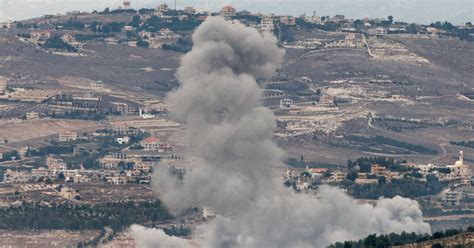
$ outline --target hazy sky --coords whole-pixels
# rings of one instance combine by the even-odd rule
[[[474,0],[211,0],[177,0],[177,7],[181,8],[186,6],[203,7],[214,11],[227,4],[234,6],[239,10],[245,10],[267,13],[300,15],[304,13],[311,14],[315,10],[317,15],[326,15],[343,14],[350,18],[373,17],[381,17],[392,15],[398,20],[412,22],[427,23],[439,20],[447,20],[457,24],[472,21],[474,10]],[[101,10],[108,6],[114,8],[120,6],[122,0],[0,0],[0,22],[11,19],[16,20],[73,10],[91,11],[96,9]],[[160,3],[166,3],[174,7],[174,0],[132,0],[133,8],[154,7]]]

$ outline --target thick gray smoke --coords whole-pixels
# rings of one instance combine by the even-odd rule
[[[132,225],[130,228],[131,233],[135,240],[136,246],[142,248],[191,248],[192,246],[186,241],[182,239],[175,237],[171,237],[164,233],[164,231],[159,229],[148,229],[144,227],[136,225]]]
[[[416,201],[399,197],[379,200],[375,205],[359,204],[336,188],[322,187],[316,195],[297,194],[284,188],[281,178],[276,176],[274,166],[281,167],[283,153],[271,139],[275,123],[273,113],[260,105],[261,90],[255,78],[269,78],[280,66],[285,52],[278,48],[276,38],[268,33],[261,34],[257,30],[238,24],[231,24],[220,18],[208,18],[193,34],[194,48],[183,57],[178,74],[182,86],[168,97],[174,117],[187,124],[189,128],[187,138],[190,148],[190,155],[201,158],[202,162],[188,170],[182,182],[175,181],[165,171],[157,171],[154,178],[155,187],[168,207],[176,212],[195,206],[208,206],[222,215],[207,224],[199,226],[195,232],[195,239],[204,247],[321,247],[336,241],[361,238],[371,233],[381,233],[406,231],[423,233],[431,231],[429,225],[422,221],[422,214]],[[169,238],[160,234],[152,237],[147,235],[147,244],[169,242]],[[142,232],[149,232],[135,227],[134,236],[141,242]]]

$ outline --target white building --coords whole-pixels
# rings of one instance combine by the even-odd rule
[[[184,12],[185,12],[189,14],[196,14],[196,9],[193,7],[189,6],[184,8]]]
[[[30,35],[31,35],[31,40],[34,42],[43,42],[51,38],[51,33],[50,31],[34,30],[36,31],[32,31]]]
[[[448,165],[448,168],[450,168],[452,176],[455,178],[462,178],[467,179],[471,178],[472,174],[470,169],[468,165],[466,164],[464,164],[464,152],[462,151],[460,151],[459,156],[459,160],[454,163],[456,164],[452,165]]]
[[[164,12],[169,10],[169,6],[166,4],[160,4],[156,9],[156,11]]]
[[[114,169],[118,168],[118,164],[121,160],[116,159],[112,158],[104,158],[99,161],[99,165],[103,168],[108,169]]]
[[[56,178],[56,172],[55,174],[52,170],[44,168],[45,167],[41,167],[37,169],[32,169],[31,172],[31,176],[36,179],[43,178],[49,178],[51,179]]]
[[[124,144],[128,144],[130,140],[131,139],[127,136],[123,137],[116,138],[116,142],[121,145]]]
[[[140,143],[140,144],[146,152],[147,151],[156,151],[160,150],[160,147],[161,143],[159,138],[155,137],[150,137],[145,139]]]
[[[4,28],[5,29],[10,29],[14,27],[14,22],[10,20],[5,22],[0,22],[0,29]]]
[[[122,27],[123,31],[127,32],[128,31],[134,31],[135,29],[135,27],[127,25],[123,27],[123,29]]]
[[[76,183],[87,183],[91,182],[91,178],[85,175],[78,174],[73,177],[73,182]]]
[[[49,169],[59,171],[63,171],[67,170],[67,166],[62,159],[57,159],[53,157],[50,156],[46,158],[46,163]]]
[[[266,16],[264,16],[261,21],[261,30],[266,31],[273,31],[274,29],[274,25],[273,18]]]
[[[461,199],[463,199],[463,195],[464,193],[463,191],[449,190],[443,193],[443,202],[451,206],[456,206],[460,204]]]
[[[220,16],[226,18],[228,18],[236,16],[236,9],[231,6],[227,6],[223,7],[220,11]]]
[[[59,135],[59,139],[57,139],[61,142],[63,142],[76,141],[78,137],[78,136],[76,132],[63,132],[65,133],[60,133]]]
[[[40,114],[37,112],[31,111],[33,112],[27,112],[26,115],[26,119],[29,120],[33,120],[40,119]]]
[[[331,174],[330,179],[330,181],[333,182],[340,182],[346,179],[347,175],[347,173],[342,171],[335,171]]]
[[[128,180],[127,179],[125,176],[115,176],[110,179],[110,182],[115,185],[117,185],[126,184]]]
[[[31,180],[31,174],[21,171],[13,171],[9,169],[8,169],[4,175],[4,177],[3,181],[6,183],[14,184],[21,183],[25,183]]]
[[[139,112],[139,114],[140,118],[145,119],[152,119],[156,117],[155,115],[147,113],[142,109],[140,107]]]
[[[287,108],[291,108],[293,104],[293,100],[291,99],[281,99],[280,102],[280,108],[283,109]]]
[[[295,26],[296,24],[296,18],[293,16],[282,16],[284,17],[280,17],[280,22],[285,25],[290,26]]]
[[[202,210],[202,218],[207,219],[215,218],[216,216],[216,215],[212,209],[208,207],[203,207]]]
[[[0,77],[0,95],[1,95],[5,94],[7,87],[7,82],[6,78],[2,77]]]
[[[302,178],[298,178],[298,180],[296,184],[296,189],[299,190],[308,190],[310,185],[310,183],[301,179]]]

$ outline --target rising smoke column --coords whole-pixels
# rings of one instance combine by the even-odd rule
[[[367,204],[360,205],[336,188],[321,187],[317,195],[297,194],[284,188],[281,179],[275,173],[274,166],[282,166],[283,151],[276,146],[272,139],[275,122],[274,115],[269,109],[262,107],[260,102],[261,90],[255,79],[270,77],[281,65],[285,52],[278,48],[276,38],[268,33],[261,34],[257,30],[238,24],[231,24],[220,18],[208,18],[192,36],[194,44],[192,51],[184,56],[177,74],[181,87],[167,97],[173,107],[170,111],[176,119],[188,125],[187,140],[191,155],[203,159],[192,170],[188,170],[182,182],[178,182],[163,171],[158,170],[154,177],[154,186],[167,206],[176,213],[187,208],[207,205],[222,215],[210,222],[198,227],[194,234],[203,247],[321,247],[336,241],[362,238],[370,233],[407,232],[430,232],[430,226],[422,221],[422,214],[416,201],[399,197],[379,200],[374,206]],[[142,241],[141,237],[147,236],[146,242],[139,242],[144,247],[160,246],[163,242],[176,242],[161,234],[151,237],[142,233],[152,231],[135,227],[131,230],[135,238]]]

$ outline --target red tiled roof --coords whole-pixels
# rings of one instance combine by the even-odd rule
[[[236,9],[231,6],[226,6],[222,8],[221,11],[236,11],[234,10]]]
[[[151,137],[144,139],[143,142],[148,143],[155,143],[160,141],[160,139],[156,137]]]

